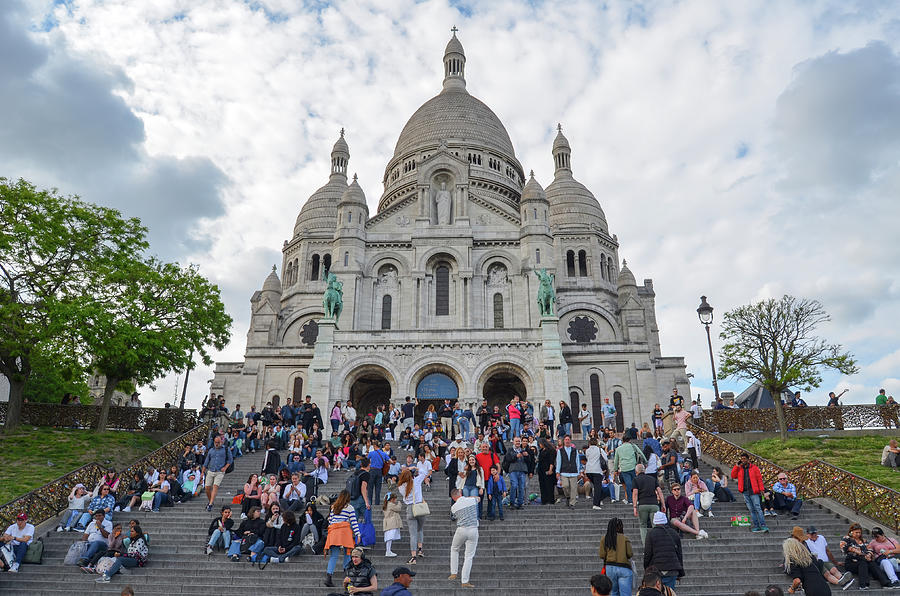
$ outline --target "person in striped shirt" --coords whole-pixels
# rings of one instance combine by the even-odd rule
[[[478,507],[480,496],[464,497],[459,489],[453,489],[450,494],[451,498],[454,502],[450,512],[455,516],[457,528],[452,541],[450,553],[450,575],[448,579],[452,581],[457,579],[457,571],[459,567],[459,552],[465,545],[465,553],[462,569],[461,586],[467,588],[475,587],[469,581],[473,561],[477,546],[479,534]]]
[[[350,502],[350,493],[346,489],[341,491],[332,505],[328,518],[328,532],[325,547],[325,551],[329,552],[326,575],[324,585],[328,587],[334,587],[332,579],[333,573],[342,549],[344,553],[343,566],[345,570],[351,563],[350,551],[359,542],[360,534],[356,513]]]

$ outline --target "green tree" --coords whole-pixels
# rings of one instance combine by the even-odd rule
[[[25,384],[23,396],[28,403],[60,403],[62,396],[66,393],[70,393],[79,397],[83,405],[91,403],[86,371],[78,360],[71,357],[71,352],[53,354],[35,353],[31,357],[32,372]]]
[[[74,196],[64,197],[55,190],[39,190],[25,179],[12,182],[0,177],[0,371],[10,382],[9,407],[5,427],[8,432],[20,424],[24,387],[32,373],[34,354],[59,354],[61,349],[70,348],[67,357],[83,361],[86,356],[83,343],[74,340],[80,335],[75,323],[93,302],[102,279],[121,264],[130,260],[147,248],[146,230],[137,219],[124,219],[118,211],[86,203]]]
[[[800,388],[807,391],[822,384],[821,371],[829,368],[846,375],[858,373],[855,359],[838,344],[829,344],[814,334],[818,326],[831,319],[819,301],[785,296],[778,300],[770,299],[735,308],[724,315],[720,337],[725,341],[720,357],[720,378],[734,377],[759,382],[772,394],[782,440],[788,438],[784,412],[780,398],[782,393],[792,388]]]
[[[140,385],[147,384],[169,371],[183,369],[191,365],[193,355],[198,355],[205,364],[213,363],[207,348],[223,349],[229,340],[231,319],[226,313],[218,288],[199,274],[194,266],[183,268],[176,264],[150,259],[142,261],[134,261],[106,275],[103,287],[82,326],[93,330],[84,339],[87,351],[92,355],[92,367],[107,377],[107,383],[97,430],[105,431],[112,394],[116,386],[129,379]]]

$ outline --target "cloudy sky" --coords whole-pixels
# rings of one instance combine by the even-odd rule
[[[327,179],[329,152],[341,126],[346,128],[351,161],[375,213],[385,166],[404,123],[417,107],[441,88],[443,48],[455,23],[466,50],[468,90],[491,106],[507,127],[521,163],[545,186],[552,180],[551,141],[559,121],[571,143],[574,175],[595,193],[637,279],[653,278],[664,354],[684,355],[705,403],[712,393],[706,339],[695,312],[703,293],[719,314],[742,303],[787,293],[821,300],[834,319],[820,331],[858,356],[862,371],[849,379],[830,375],[808,401],[823,404],[827,390],[850,387],[844,403],[869,402],[879,386],[900,396],[900,338],[897,333],[900,256],[900,4],[870,0],[739,2],[458,1],[136,0],[3,0],[0,14],[0,176],[26,178],[138,216],[149,226],[153,250],[166,259],[196,263],[220,287],[234,322],[232,343],[217,358],[242,360],[251,296],[280,257],[280,248],[307,196]],[[143,391],[145,403],[160,404],[175,395],[175,375]],[[191,375],[188,406],[198,405],[212,371],[201,367]],[[740,391],[746,383],[726,380],[719,388]]]

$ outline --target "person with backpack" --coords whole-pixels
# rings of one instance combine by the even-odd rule
[[[381,489],[384,478],[385,467],[390,461],[390,445],[386,442],[382,444],[376,441],[374,444],[376,448],[372,449],[368,454],[370,465],[370,482],[368,488],[368,499],[369,503],[381,503]]]
[[[350,503],[356,512],[358,520],[362,520],[364,516],[365,511],[371,509],[371,502],[369,501],[368,488],[371,483],[370,463],[369,458],[364,456],[360,461],[361,465],[360,469],[348,477],[346,484],[346,489],[350,494]]]

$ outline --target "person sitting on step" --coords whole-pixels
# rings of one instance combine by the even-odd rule
[[[702,517],[704,508],[701,501],[703,500],[702,495],[705,493],[711,493],[706,497],[709,497],[707,513],[708,517],[714,517],[711,510],[712,502],[711,498],[712,494],[705,483],[700,479],[698,471],[694,469],[684,487],[685,497],[692,501],[695,509]]]
[[[124,555],[116,556],[112,566],[96,580],[99,583],[108,583],[115,574],[123,567],[131,568],[144,566],[148,560],[149,556],[149,549],[146,536],[141,528],[139,524],[134,524],[130,530],[130,542]]]
[[[56,530],[58,532],[67,531],[71,531],[72,527],[81,517],[86,510],[89,503],[92,498],[83,484],[79,483],[72,489],[68,498],[69,505]]]
[[[137,469],[133,474],[131,480],[124,489],[124,493],[117,504],[116,510],[121,510],[129,513],[133,507],[140,504],[142,494],[148,490],[148,485],[142,473]]]
[[[113,528],[111,522],[106,520],[102,511],[96,511],[93,516],[93,520],[86,528],[81,540],[87,541],[88,545],[81,559],[77,560],[77,565],[81,567],[87,566],[94,555],[99,552],[105,551],[108,545],[108,540]]]
[[[260,516],[260,509],[257,507],[251,507],[246,520],[242,521],[238,529],[234,534],[231,544],[227,552],[232,561],[237,562],[240,560],[240,554],[243,545],[245,551],[258,552],[263,549],[264,543],[261,537],[264,533],[266,528],[265,522]]]
[[[680,484],[676,483],[671,486],[670,490],[671,494],[666,498],[665,509],[668,515],[670,525],[684,532],[695,535],[699,539],[709,538],[705,530],[700,529],[699,518],[699,514],[689,500],[682,495],[682,488]]]
[[[262,551],[262,555],[269,558],[270,563],[287,563],[290,557],[296,556],[302,552],[301,538],[302,539],[301,529],[297,523],[296,517],[293,511],[285,511],[280,517],[282,523],[279,528],[272,527],[273,531],[268,533],[266,544]]]
[[[85,528],[91,521],[97,512],[102,512],[106,520],[111,522],[115,505],[115,500],[109,493],[109,487],[101,487],[99,495],[91,499],[86,511],[79,519],[76,528]]]
[[[795,485],[789,482],[785,472],[779,472],[776,483],[772,485],[772,490],[774,501],[774,509],[784,511],[789,510],[793,518],[797,518],[804,501],[799,498]]]
[[[230,505],[224,505],[221,509],[220,516],[212,520],[208,529],[208,542],[206,546],[206,555],[210,555],[217,546],[221,543],[224,549],[228,550],[232,541],[232,529],[234,521],[232,518],[232,511]]]

